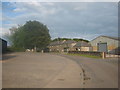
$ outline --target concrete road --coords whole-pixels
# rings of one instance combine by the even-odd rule
[[[83,75],[82,70],[78,64],[70,59],[68,59],[64,57],[56,55],[47,54],[35,53],[11,53],[13,54],[8,54],[4,55],[2,65],[2,86],[4,88],[82,88],[83,86]]]
[[[74,61],[83,69],[84,73],[84,83],[83,88],[118,88],[118,58],[101,59],[94,59],[78,56],[63,55],[59,55],[67,58],[68,58]]]

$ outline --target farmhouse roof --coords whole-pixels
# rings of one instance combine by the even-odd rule
[[[63,40],[61,41],[57,41],[51,42],[49,46],[53,46],[57,45],[68,44],[75,43],[77,41],[71,40]]]
[[[51,42],[49,46],[60,45],[64,43],[64,41],[53,41],[55,42]]]
[[[76,41],[72,40],[68,40],[63,43],[66,44],[76,43]]]

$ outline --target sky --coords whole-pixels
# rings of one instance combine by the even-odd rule
[[[14,26],[20,25],[24,25],[26,22],[27,21],[32,20],[36,20],[46,25],[47,25],[50,34],[52,39],[60,37],[63,38],[81,38],[89,40],[91,40],[97,37],[98,36],[103,35],[117,37],[118,35],[118,3],[116,2],[2,2],[2,18],[0,18],[1,21],[2,19],[2,27],[0,27],[0,28],[2,31],[0,34],[4,36],[6,33],[10,33],[9,29]]]

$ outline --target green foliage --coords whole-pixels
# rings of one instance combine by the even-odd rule
[[[21,47],[17,48],[19,47],[11,47],[7,49],[7,52],[24,52],[26,50],[23,48],[19,48]]]
[[[73,40],[69,38],[56,38],[51,41],[57,41],[60,40],[58,41],[67,40]]]
[[[67,55],[80,56],[91,58],[101,59],[100,58],[102,57],[93,55],[83,54],[72,54],[68,53]]]
[[[72,38],[56,38],[51,41],[56,41],[60,40],[58,41],[65,40],[73,40],[79,42],[77,41],[81,41],[90,42],[88,40],[76,38],[70,39]]]
[[[13,52],[13,51],[11,47],[7,47],[7,52]]]
[[[51,36],[50,38],[48,27],[47,29],[46,25],[44,25],[41,23],[37,21],[28,21],[27,23],[22,26],[20,26],[17,28],[12,29],[14,28],[9,29],[11,30],[11,36],[10,36],[12,44],[13,49],[15,49],[17,51],[24,51],[26,49],[33,49],[35,47],[38,49],[42,50],[43,49],[48,45],[49,45],[50,41]]]
[[[75,38],[72,40],[79,42],[77,41],[81,41],[90,42],[88,40],[82,39]]]

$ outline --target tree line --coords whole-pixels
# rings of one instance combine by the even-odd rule
[[[89,40],[82,39],[78,38],[72,38],[74,39],[70,38],[56,38],[52,40],[52,42],[57,41],[68,40],[72,40],[77,41],[75,42],[82,41],[89,42]]]
[[[82,41],[89,42],[88,40],[75,38],[71,39],[72,38],[56,38],[52,40],[51,41],[51,37],[49,33],[49,28],[48,30],[47,26],[40,22],[36,21],[28,21],[23,25],[18,25],[18,27],[14,27],[10,28],[10,35],[7,35],[7,37],[11,43],[11,46],[12,50],[17,51],[25,51],[27,49],[33,49],[35,48],[40,51],[46,48],[47,48],[47,46],[51,43],[49,42],[64,40],[73,40],[79,42],[77,41]]]

